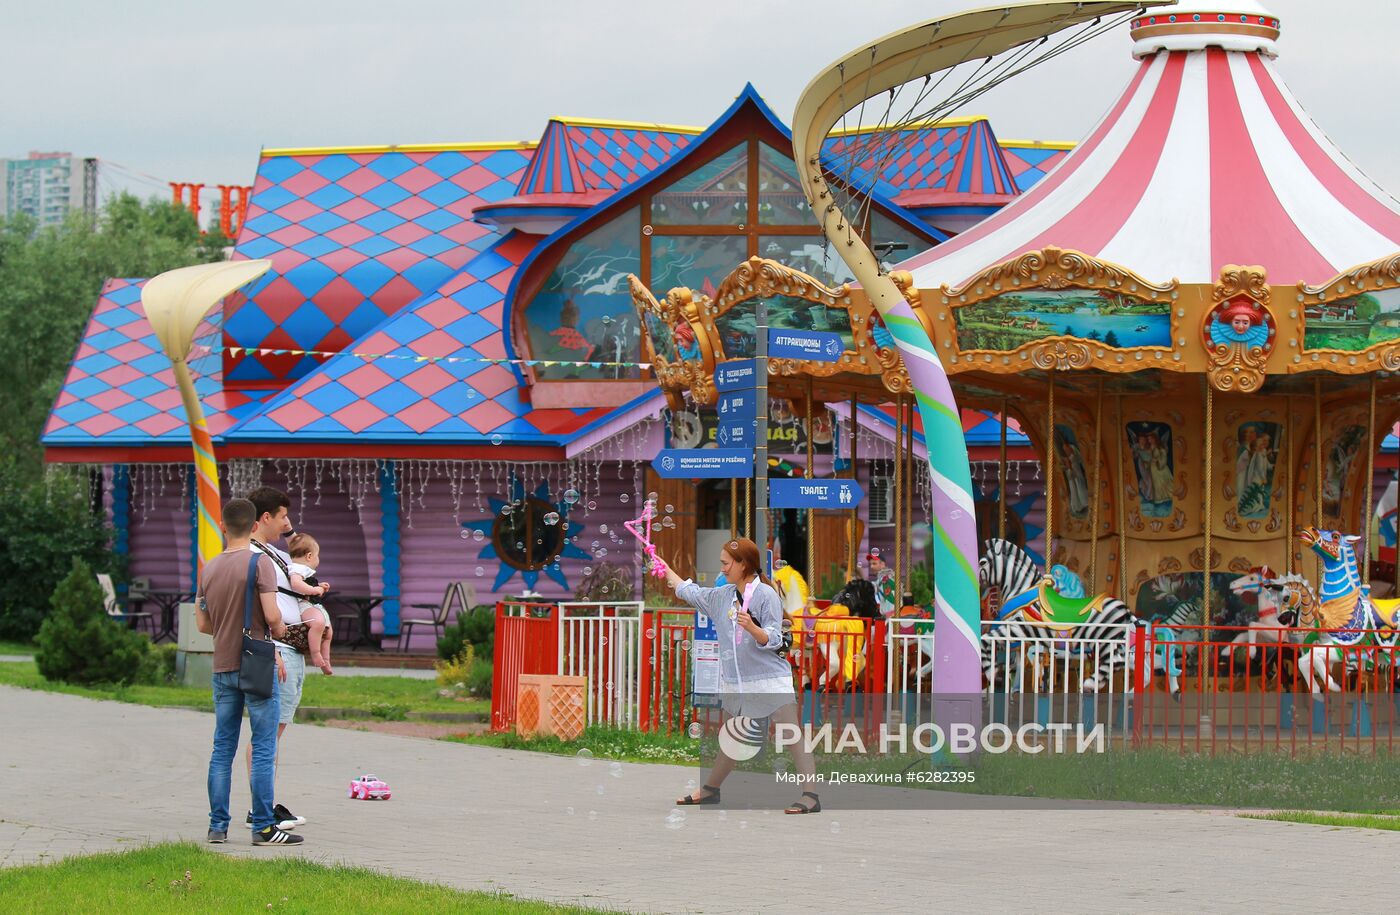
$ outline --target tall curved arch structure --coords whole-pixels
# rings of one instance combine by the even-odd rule
[[[1096,19],[1141,9],[1145,4],[1110,2],[1045,2],[997,6],[921,23],[864,45],[818,73],[800,96],[792,123],[794,151],[805,193],[826,234],[882,316],[895,339],[916,393],[928,448],[933,500],[933,536],[936,620],[933,693],[940,697],[969,696],[981,693],[980,642],[980,609],[977,572],[976,522],[967,451],[959,414],[948,378],[928,334],[891,276],[881,271],[878,258],[850,226],[849,216],[838,207],[836,190],[828,184],[820,153],[824,139],[849,110],[904,84],[972,60],[991,57]]]

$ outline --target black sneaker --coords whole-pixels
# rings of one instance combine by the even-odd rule
[[[252,842],[253,846],[272,845],[290,845],[299,844],[305,841],[304,837],[287,832],[275,826],[270,826],[262,830],[254,832],[252,836]]]
[[[253,822],[252,811],[250,810],[247,814],[245,820],[245,824],[246,828],[253,829]]]
[[[306,819],[291,812],[288,808],[281,804],[274,805],[274,822],[280,829],[287,830],[295,828],[306,823]]]
[[[227,834],[226,830],[221,830],[209,829],[207,839],[208,844],[224,844],[227,840]]]

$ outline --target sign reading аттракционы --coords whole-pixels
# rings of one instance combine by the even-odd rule
[[[768,356],[772,358],[778,358],[814,361],[835,362],[840,360],[845,350],[845,345],[841,336],[836,333],[806,330],[770,329]]]

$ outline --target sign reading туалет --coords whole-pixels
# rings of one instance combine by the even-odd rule
[[[839,509],[852,508],[864,499],[864,491],[856,481],[848,479],[824,479],[777,479],[769,481],[769,504],[770,508],[815,509]]]

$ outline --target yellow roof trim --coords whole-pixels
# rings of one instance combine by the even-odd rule
[[[1058,141],[1024,140],[1004,140],[998,139],[998,144],[1003,147],[1024,148],[1035,148],[1069,150],[1076,148],[1076,142]]]
[[[482,151],[518,149],[535,149],[539,141],[525,141],[466,142],[454,143],[350,146],[264,148],[261,152],[261,157],[344,154],[378,154],[394,152],[427,152]]]
[[[894,127],[876,124],[867,125],[856,128],[849,128],[833,130],[827,136],[842,136],[860,133],[867,133],[876,131],[913,130],[931,127],[955,127],[966,126],[982,121],[990,121],[986,115],[973,115],[968,116],[935,120],[923,120],[911,122]]]
[[[581,126],[629,129],[641,129],[694,134],[702,134],[706,128],[692,126],[618,120],[565,117],[552,117],[550,120],[574,126]]]

